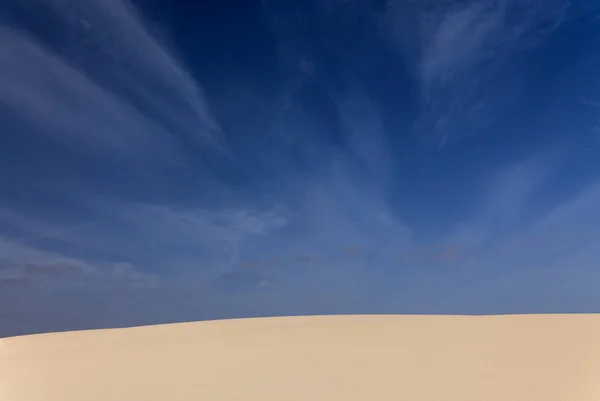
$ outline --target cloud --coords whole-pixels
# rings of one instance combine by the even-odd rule
[[[480,207],[459,229],[433,241],[422,242],[413,237],[409,228],[390,214],[388,206],[374,194],[354,185],[350,178],[334,168],[312,187],[300,186],[291,203],[282,208],[262,209],[188,208],[160,205],[111,203],[103,212],[111,219],[82,231],[63,232],[64,240],[75,237],[85,242],[97,242],[123,256],[118,259],[130,264],[101,262],[93,265],[88,261],[3,241],[1,254],[20,262],[21,268],[3,276],[6,292],[25,287],[17,281],[16,271],[47,284],[73,276],[79,284],[84,277],[95,277],[82,287],[72,286],[70,290],[52,293],[48,285],[26,290],[30,298],[20,310],[43,312],[61,322],[61,328],[82,328],[214,318],[287,314],[333,313],[464,313],[517,312],[519,304],[529,312],[580,309],[594,296],[589,280],[596,280],[595,265],[598,255],[600,192],[594,185],[534,220],[518,218],[529,207],[537,191],[550,180],[558,159],[539,153],[495,173]],[[136,285],[136,275],[145,276],[152,263],[161,265],[159,286]],[[37,322],[13,323],[13,330],[47,330],[57,325],[40,318]],[[112,282],[104,287],[94,281],[101,275]],[[79,266],[93,266],[90,273],[81,273]],[[124,289],[113,297],[108,288]],[[219,242],[231,246],[224,251],[218,249]],[[141,272],[128,266],[146,266]],[[515,299],[507,297],[513,290]]]
[[[367,190],[355,180],[352,164],[342,157],[331,161],[318,176],[301,178],[277,194],[278,202],[253,202],[248,199],[230,200],[229,206],[189,206],[144,202],[106,201],[96,198],[92,201],[94,213],[66,225],[55,219],[35,219],[5,208],[0,214],[0,227],[13,238],[19,252],[10,258],[22,267],[11,271],[43,277],[50,275],[55,281],[74,280],[60,266],[82,263],[93,266],[103,266],[110,278],[116,275],[115,264],[124,263],[138,267],[135,271],[142,275],[159,276],[163,293],[173,294],[169,304],[173,308],[187,309],[178,293],[204,292],[213,310],[194,317],[217,316],[239,316],[244,313],[262,313],[315,311],[318,306],[328,304],[335,309],[337,300],[350,299],[355,306],[358,298],[372,294],[373,275],[379,277],[387,267],[392,266],[411,245],[411,230],[395,216],[376,185]],[[89,275],[90,281],[83,280],[83,286],[93,290],[105,279],[98,275]],[[31,292],[33,298],[46,297],[45,293]],[[60,253],[45,249],[61,249]],[[310,292],[311,300],[303,300]],[[41,267],[27,269],[28,265]]]
[[[60,0],[51,2],[54,8],[73,22],[82,19],[88,23],[81,38],[88,41],[85,48],[79,47],[80,52],[77,54],[81,61],[88,57],[84,63],[98,63],[98,56],[105,55],[100,63],[110,70],[110,76],[136,98],[141,99],[152,109],[151,114],[158,113],[176,129],[192,138],[196,137],[203,144],[217,145],[220,127],[212,118],[201,89],[194,79],[183,67],[147,29],[131,4],[125,0],[94,1],[83,3],[73,0]],[[78,46],[80,42],[71,37],[68,42],[74,46]],[[93,53],[85,54],[86,48]]]
[[[441,240],[438,245],[430,246],[430,252],[418,252],[414,267],[407,265],[399,270],[393,286],[384,293],[383,310],[393,313],[456,313],[479,314],[502,313],[557,313],[594,312],[599,298],[595,287],[600,277],[598,266],[600,243],[599,221],[600,217],[600,192],[597,184],[593,184],[568,200],[559,204],[533,221],[529,220],[515,226],[508,232],[502,232],[502,226],[491,225],[479,231],[474,241],[464,242],[456,247],[446,248],[449,244],[456,244],[457,239],[453,234]],[[432,252],[431,248],[442,250]]]
[[[149,205],[130,205],[119,209],[117,217],[122,223],[144,238],[155,243],[164,250],[169,257],[178,259],[172,252],[179,250],[182,254],[178,257],[184,260],[188,257],[189,263],[201,264],[197,269],[223,268],[240,262],[240,251],[250,241],[278,231],[288,223],[283,210],[276,208],[269,210],[256,210],[252,208],[211,209],[197,208],[179,208]]]
[[[600,254],[596,251],[600,237],[600,231],[596,228],[600,213],[600,193],[597,184],[593,184],[573,198],[551,210],[546,216],[500,245],[491,249],[489,258],[498,257],[496,264],[502,263],[511,266],[520,266],[528,268],[568,269],[574,273],[579,272],[584,274],[591,269],[595,269],[597,258]]]
[[[490,38],[501,29],[502,19],[501,11],[486,10],[483,3],[472,3],[463,8],[449,13],[443,16],[440,23],[427,44],[424,45],[421,66],[421,79],[423,83],[425,92],[428,96],[431,85],[442,84],[460,71],[461,68],[468,68],[474,65],[480,57],[489,57],[493,54],[486,54],[485,47]]]
[[[237,162],[218,168],[208,162],[198,169],[165,169],[156,159],[179,160],[186,154],[203,160],[204,153],[219,149],[221,133],[193,76],[152,36],[128,3],[117,1],[34,0],[26,3],[14,1],[12,6],[33,17],[41,6],[46,7],[48,36],[23,22],[0,28],[0,43],[10,56],[0,60],[0,106],[11,111],[9,129],[27,125],[27,137],[43,136],[91,157],[94,168],[102,160],[109,162],[115,186],[105,186],[102,174],[83,172],[92,194],[51,171],[34,174],[48,183],[50,196],[31,201],[33,191],[17,192],[0,207],[0,317],[4,334],[272,314],[442,312],[505,312],[517,304],[508,295],[512,288],[532,310],[543,304],[581,306],[566,284],[580,287],[593,299],[588,279],[597,277],[590,267],[597,253],[595,221],[597,201],[593,187],[566,202],[544,203],[555,210],[538,209],[540,192],[547,190],[569,151],[538,152],[510,164],[485,162],[474,190],[455,197],[475,206],[466,216],[454,216],[443,191],[428,192],[402,182],[422,167],[421,148],[405,137],[416,113],[415,133],[432,134],[438,144],[470,132],[471,123],[498,105],[491,83],[504,90],[506,75],[511,56],[544,40],[565,18],[564,1],[518,3],[389,1],[377,9],[362,1],[325,1],[303,11],[306,25],[294,27],[290,2],[270,2],[282,44],[283,82],[273,79],[274,94],[238,85],[239,77],[231,77],[226,88],[209,97],[227,132],[228,149]],[[112,166],[114,155],[152,169],[147,185],[136,186],[130,170]],[[449,222],[429,236],[416,222],[431,218],[432,206]],[[407,64],[418,90],[410,89],[403,63]],[[338,61],[333,67],[319,57],[322,51]],[[582,267],[569,281],[568,266]],[[399,60],[387,46],[393,38]],[[64,162],[69,170],[79,169],[79,163]],[[15,173],[12,181],[30,185]],[[424,196],[435,196],[437,204],[427,202]],[[560,289],[562,295],[553,298],[552,289]],[[357,32],[362,32],[364,41],[355,41]]]
[[[45,259],[34,252],[36,248],[47,247],[63,249],[82,254],[93,254],[100,258],[111,258],[176,275],[192,271],[213,271],[231,267],[241,262],[239,254],[248,243],[277,231],[287,224],[285,213],[279,208],[260,210],[253,208],[241,208],[219,209],[179,207],[164,205],[121,202],[97,204],[99,214],[86,217],[83,221],[60,227],[56,223],[26,217],[14,211],[0,210],[0,222],[4,231],[11,232],[14,239],[28,246],[14,248],[20,261],[30,257],[36,262]]]
[[[346,137],[347,145],[361,160],[368,167],[370,177],[374,184],[384,187],[389,187],[393,169],[393,157],[390,151],[390,140],[385,134],[381,116],[376,106],[367,95],[357,90],[355,94],[347,91],[343,94],[336,94],[334,100],[337,106],[342,128]]]
[[[557,171],[565,159],[564,151],[556,150],[542,152],[536,152],[520,162],[512,163],[503,166],[490,182],[485,195],[483,206],[476,214],[475,218],[468,222],[467,226],[456,233],[457,242],[469,246],[468,244],[480,246],[486,240],[488,235],[506,235],[523,224],[531,209],[533,194],[551,179],[553,174]]]
[[[411,132],[426,143],[442,146],[448,142],[479,133],[502,120],[503,114],[517,101],[525,84],[518,72],[518,56],[528,50],[543,44],[575,14],[570,0],[498,1],[491,0],[441,1],[385,0],[376,5],[372,2],[321,0],[301,9],[292,2],[268,0],[264,3],[279,41],[284,44],[279,54],[292,73],[289,82],[290,92],[297,92],[308,80],[301,68],[302,60],[309,59],[312,65],[311,80],[316,77],[322,85],[338,86],[342,81],[346,87],[351,80],[375,82],[384,78],[390,89],[405,92],[406,96],[398,97],[397,114],[405,115],[414,107],[417,116]],[[327,77],[329,67],[320,62],[322,52],[336,63],[336,75]]]
[[[463,2],[434,2],[428,1],[410,2],[388,2],[387,12],[383,17],[385,31],[399,47],[399,52],[404,55],[420,87],[421,115],[414,125],[414,133],[441,146],[448,142],[481,131],[482,123],[512,103],[521,85],[510,65],[511,57],[542,43],[568,19],[570,2],[566,0],[536,1],[525,2],[513,1],[498,2],[485,0]],[[503,87],[502,94],[493,89],[499,84]]]
[[[540,43],[563,23],[567,17],[569,1],[555,0],[547,2],[533,1],[524,4],[516,1],[498,2],[481,0],[464,3],[450,2],[427,10],[428,15],[421,15],[422,33],[421,78],[425,92],[436,89],[432,85],[443,85],[454,78],[464,78],[464,73],[471,70],[482,62],[502,62],[508,57]],[[423,3],[422,8],[426,9],[427,5]]]
[[[535,213],[539,191],[543,189],[551,182],[554,175],[564,163],[567,153],[565,149],[554,149],[546,151],[538,151],[519,161],[502,165],[495,173],[490,173],[484,188],[479,207],[474,209],[470,217],[457,223],[453,229],[440,239],[439,243],[434,245],[435,253],[438,257],[447,261],[464,262],[465,258],[503,242],[517,235],[536,219],[540,213]],[[428,263],[432,263],[432,255],[425,259]],[[532,211],[537,217],[532,218]]]
[[[14,9],[20,10],[18,22],[37,17],[43,12],[45,16],[44,25],[57,33],[52,35],[36,35],[30,24],[14,23],[0,26],[0,42],[5,54],[0,63],[0,105],[8,110],[11,123],[6,128],[13,130],[26,129],[58,141],[69,147],[83,147],[86,153],[111,152],[136,161],[182,157],[179,147],[180,138],[187,138],[200,147],[218,149],[220,127],[212,118],[199,85],[148,31],[143,25],[132,7],[125,1],[117,0],[82,2],[67,0],[50,1],[37,0],[26,4],[9,1],[5,6],[9,17]]]
[[[442,281],[422,294],[433,298],[433,291],[439,291],[437,297],[452,300],[454,306],[446,305],[458,312],[479,313],[555,313],[592,312],[599,299],[594,285],[600,278],[597,267],[600,245],[600,233],[597,228],[600,215],[600,201],[598,187],[594,184],[569,200],[560,204],[534,222],[522,226],[510,234],[499,238],[471,251],[454,263],[453,267]],[[428,307],[432,310],[442,307],[439,303],[431,302]],[[461,295],[449,292],[448,288],[455,288]],[[409,288],[403,287],[408,294],[414,291]]]
[[[123,157],[136,157],[151,158],[161,149],[173,147],[167,132],[146,117],[136,111],[131,105],[100,87],[84,75],[22,34],[6,28],[0,28],[0,38],[6,53],[0,64],[0,100],[4,106],[10,109],[13,118],[26,124],[27,128],[61,142],[69,146],[84,146],[87,152],[100,149],[104,152],[113,152]]]
[[[93,262],[79,259],[59,253],[47,251],[23,245],[10,239],[0,238],[0,285],[19,282],[26,284],[33,284],[47,287],[56,284],[60,286],[68,286],[72,285],[90,287],[107,285],[112,286],[123,286],[130,288],[158,285],[158,279],[153,275],[139,271],[129,263],[119,262]]]
[[[559,270],[570,269],[574,264],[571,260],[578,260],[586,254],[600,236],[593,230],[595,210],[599,205],[595,185],[590,186],[567,200],[560,202],[548,203],[544,209],[540,209],[539,202],[542,193],[547,197],[546,202],[552,202],[546,190],[553,185],[553,179],[565,162],[567,150],[554,150],[534,153],[521,161],[502,165],[495,173],[491,173],[480,200],[480,206],[473,209],[470,217],[456,222],[455,226],[436,239],[430,238],[421,243],[412,241],[412,249],[401,256],[400,261],[399,278],[406,277],[406,269],[416,276],[444,277],[439,268],[456,276],[443,278],[449,283],[458,278],[469,279],[476,285],[488,275],[500,280],[514,279],[518,272],[526,272],[538,268],[547,268],[550,275],[555,268]]]
[[[23,311],[44,310],[65,328],[138,323],[145,314],[147,323],[182,318],[194,319],[277,313],[305,313],[321,309],[344,310],[343,302],[358,306],[362,298],[371,296],[374,286],[373,269],[382,271],[397,262],[398,256],[410,248],[411,231],[394,213],[382,192],[391,185],[392,161],[378,108],[358,85],[351,98],[345,93],[331,93],[333,110],[340,115],[343,140],[347,140],[351,155],[334,148],[321,136],[323,129],[298,104],[304,84],[315,79],[319,71],[308,55],[299,58],[299,79],[285,86],[285,97],[292,107],[282,111],[265,101],[264,114],[231,118],[240,138],[248,138],[237,157],[245,162],[249,159],[277,176],[265,193],[228,192],[224,183],[215,178],[217,190],[227,193],[223,202],[201,202],[214,188],[194,179],[185,202],[123,200],[119,193],[87,198],[76,192],[74,202],[89,211],[76,216],[69,225],[47,213],[36,219],[25,210],[0,210],[0,226],[21,253],[12,258],[11,279],[18,276],[58,286],[71,281],[79,284],[59,291],[41,288],[27,289],[29,298]],[[50,57],[63,73],[65,88],[73,87],[73,74],[77,73],[92,98],[100,93],[98,104],[122,114],[126,128],[130,123],[142,132],[166,133],[165,138],[187,134],[187,118],[178,118],[180,109],[195,117],[188,107],[179,107],[197,92],[185,90],[189,76],[171,73],[174,65],[157,54],[154,44],[140,46],[141,51],[132,52],[127,37],[149,44],[121,7],[113,10],[115,2],[71,3],[59,0],[54,12],[71,22],[67,50],[63,52],[18,32],[14,34],[41,55],[38,64],[44,65]],[[160,286],[132,292],[114,282],[128,283],[146,275],[160,278]],[[247,105],[236,87],[231,95],[235,103],[225,101],[226,112],[241,103],[241,109],[254,111],[262,100],[251,94]],[[61,131],[63,143],[70,145],[78,139],[90,149],[96,149],[79,125],[70,138]],[[151,153],[163,151],[163,143],[141,134],[142,146]],[[296,151],[319,168],[296,169],[291,161]],[[57,327],[42,318],[38,323],[20,322],[23,330]],[[105,275],[124,290],[116,300],[110,296]],[[77,274],[67,267],[81,264],[103,273]],[[108,147],[121,135],[132,133],[115,131],[116,138],[100,137]],[[103,113],[89,117],[99,127],[106,123]],[[163,299],[161,307],[153,300],[141,305],[138,297]],[[69,103],[48,95],[61,108]],[[69,114],[59,114],[64,122],[73,123]],[[76,86],[74,102],[84,97]],[[107,307],[97,305],[104,298],[111,299]],[[208,122],[200,127],[212,132],[214,127]],[[122,147],[124,157],[136,150]],[[177,81],[160,82],[173,75]],[[344,252],[346,246],[361,252]],[[152,315],[151,307],[163,311]],[[175,133],[168,129],[175,122]]]

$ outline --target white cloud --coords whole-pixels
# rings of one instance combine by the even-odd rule
[[[502,307],[501,313],[513,312],[558,312],[593,311],[593,307],[598,301],[596,285],[600,277],[598,263],[600,256],[600,195],[597,185],[593,185],[533,223],[522,227],[509,235],[491,242],[454,262],[454,275],[470,282],[472,287],[464,291],[472,292],[471,301],[477,300],[484,306],[483,310],[497,310]],[[489,297],[498,297],[491,306]],[[513,301],[508,300],[513,293]]]
[[[464,79],[465,72],[469,71],[483,60],[501,62],[510,55],[524,50],[537,44],[564,22],[569,4],[567,0],[530,1],[525,4],[517,1],[499,2],[484,0],[477,0],[468,2],[444,2],[436,5],[426,2],[416,8],[416,17],[420,23],[421,43],[422,50],[420,62],[422,83],[425,91],[436,90],[432,85],[443,85],[455,78]]]
[[[535,192],[550,178],[561,157],[538,155],[504,169],[491,179],[480,209],[455,230],[437,241],[419,240],[388,203],[388,189],[394,189],[393,164],[381,117],[373,102],[359,92],[338,97],[336,104],[345,138],[354,155],[340,154],[321,144],[305,115],[289,107],[274,118],[290,123],[276,133],[290,140],[283,145],[271,140],[272,132],[250,135],[272,116],[271,107],[250,96],[247,102],[240,101],[240,88],[231,84],[245,114],[235,122],[248,138],[249,153],[264,170],[280,168],[282,180],[267,188],[274,192],[224,196],[227,204],[174,205],[169,203],[113,201],[77,199],[73,202],[93,210],[81,220],[68,224],[0,209],[0,284],[0,320],[7,301],[31,297],[20,311],[22,317],[47,313],[38,323],[20,322],[31,330],[56,327],[50,316],[62,324],[60,328],[237,316],[252,314],[367,311],[377,307],[403,304],[426,308],[429,296],[443,300],[449,288],[467,276],[475,286],[483,283],[477,272],[491,269],[506,283],[514,270],[547,263],[558,271],[572,265],[590,267],[598,253],[595,224],[598,200],[591,191],[533,224],[522,219]],[[218,129],[194,80],[149,33],[129,6],[119,1],[33,0],[26,8],[49,3],[70,40],[64,52],[11,28],[0,29],[0,43],[11,57],[0,59],[0,102],[22,112],[21,118],[38,127],[39,132],[68,144],[149,158],[175,146],[177,134],[196,138],[200,143],[211,142]],[[417,28],[406,38],[406,24],[399,28],[412,56],[423,91],[423,102],[433,102],[428,117],[439,129],[471,105],[487,73],[470,80],[471,71],[485,60],[501,59],[547,35],[534,26],[540,21],[560,22],[563,1],[553,0],[547,6],[538,1],[529,2],[514,31],[508,32],[504,19],[513,2],[502,8],[491,2],[401,2]],[[310,62],[310,45],[298,52],[292,47],[289,63],[300,69],[298,80],[290,82],[286,99],[291,104],[296,90],[319,74],[319,64]],[[308,174],[291,171],[286,149],[309,149],[323,157]],[[362,4],[352,10],[349,20],[336,14],[343,28],[367,7]],[[194,182],[189,197],[211,189]],[[264,208],[272,196],[278,197],[282,206]],[[399,287],[391,280],[397,273],[404,282]],[[147,292],[110,291],[140,287]],[[71,293],[50,291],[65,284]],[[352,8],[352,1],[343,1],[331,3]],[[259,122],[249,130],[249,114]],[[19,294],[25,283],[39,283]],[[236,286],[242,287],[243,296],[229,290]],[[399,12],[390,4],[388,14]]]
[[[116,298],[105,292],[92,292],[99,286],[88,284],[93,302],[80,293],[52,295],[48,292],[27,290],[30,297],[27,310],[45,310],[41,303],[47,303],[48,315],[62,322],[62,327],[91,327],[192,319],[298,313],[419,312],[428,313],[446,311],[469,313],[518,311],[518,302],[529,311],[569,310],[585,304],[575,295],[579,290],[588,301],[593,296],[590,281],[597,279],[596,264],[600,257],[600,191],[593,186],[533,222],[516,220],[506,226],[504,221],[520,215],[530,204],[531,198],[553,171],[557,159],[537,155],[501,171],[490,185],[483,205],[465,225],[463,231],[453,233],[433,244],[416,242],[409,228],[391,214],[385,202],[375,194],[354,186],[342,169],[323,172],[319,185],[300,188],[289,208],[266,210],[251,208],[227,209],[196,209],[161,205],[111,204],[103,212],[110,212],[109,221],[69,234],[84,241],[101,243],[108,248],[119,248],[131,257],[147,252],[162,265],[164,274],[181,272],[157,287],[143,286],[148,291],[116,294]],[[43,277],[51,271],[54,277],[65,277],[79,259],[20,245],[9,244],[0,242],[0,252],[24,266],[5,275],[5,288],[17,289],[15,271]],[[98,263],[93,268],[113,280],[113,288],[132,288],[144,274],[127,264]],[[402,263],[410,252],[425,247],[426,255],[417,268]],[[55,327],[40,318],[34,326],[32,322],[14,323],[12,327],[39,331]],[[222,255],[236,256],[211,259],[209,252],[219,253],[218,243],[227,244]],[[106,306],[99,307],[101,299],[111,299]],[[79,307],[68,304],[83,298]],[[458,248],[456,253],[444,252],[453,247]],[[508,298],[513,290],[515,299]]]
[[[124,157],[151,159],[158,157],[174,157],[177,153],[177,137],[183,135],[210,149],[217,149],[219,140],[219,126],[212,118],[199,85],[148,31],[141,23],[133,8],[125,0],[90,1],[52,0],[40,0],[18,6],[34,15],[45,12],[47,17],[46,23],[59,33],[55,42],[46,43],[43,37],[37,38],[16,27],[0,26],[0,43],[4,56],[0,61],[0,103],[10,111],[13,123],[26,124],[35,132],[57,140],[68,146],[85,146],[90,154],[99,150],[118,152]]]
[[[158,284],[157,277],[140,271],[130,264],[123,262],[108,262],[88,261],[56,252],[47,251],[33,247],[24,245],[16,241],[0,237],[0,286],[17,282],[27,284],[36,284],[46,287],[55,284],[60,287],[76,285],[88,287],[105,286],[114,287],[112,286],[131,288],[154,286]]]
[[[349,67],[341,70],[345,79],[357,72],[365,75],[377,72],[377,65],[374,61],[386,56],[388,45],[392,45],[401,57],[402,65],[398,65],[398,77],[405,82],[407,70],[415,85],[416,101],[420,103],[420,115],[414,125],[413,134],[428,142],[442,146],[448,142],[480,132],[490,121],[491,117],[500,115],[504,107],[509,107],[517,97],[523,85],[517,66],[510,64],[511,57],[542,43],[570,17],[570,0],[546,0],[519,1],[471,0],[467,1],[447,0],[384,0],[382,7],[374,7],[370,2],[351,0],[320,0],[312,7],[303,9],[300,20],[296,15],[294,4],[280,1],[265,2],[272,18],[276,33],[285,45],[282,58],[295,66],[303,59],[319,53],[315,48],[321,46]],[[312,43],[305,30],[315,29],[319,36],[319,46]],[[378,53],[367,56],[370,44],[374,44]],[[293,81],[300,87],[304,79]],[[311,27],[302,27],[303,22]]]
[[[168,133],[161,127],[135,110],[130,104],[100,87],[84,75],[22,34],[9,29],[0,27],[0,41],[4,50],[4,56],[0,61],[0,102],[10,109],[13,117],[25,122],[37,132],[59,140],[69,146],[86,146],[88,152],[100,149],[118,153],[122,156],[128,157],[143,156],[150,159],[161,149],[172,147]]]
[[[489,57],[494,55],[486,51],[485,47],[490,37],[501,28],[502,20],[502,14],[496,11],[485,9],[482,3],[476,3],[449,13],[443,17],[431,39],[424,42],[421,66],[421,77],[424,90],[427,97],[432,85],[443,84],[462,69],[470,67],[482,57]]]
[[[393,158],[390,152],[389,140],[385,133],[381,118],[377,108],[367,96],[361,93],[355,94],[346,93],[337,97],[336,102],[341,122],[349,148],[365,162],[369,169],[369,174],[374,182],[384,187],[390,185],[393,167]]]
[[[600,190],[597,184],[593,184],[568,200],[536,219],[512,226],[509,230],[503,230],[503,225],[499,223],[480,225],[477,215],[471,224],[467,222],[463,229],[427,247],[415,266],[405,266],[398,270],[397,277],[392,290],[383,291],[385,310],[392,313],[408,312],[413,313],[557,313],[596,312],[595,306],[600,300],[596,286],[600,278]],[[526,207],[525,199],[519,195],[514,199],[520,199],[518,210]],[[452,250],[448,258],[438,258],[443,250]]]
[[[464,2],[452,1],[416,1],[398,2],[390,0],[384,18],[386,32],[398,46],[398,50],[404,57],[419,84],[422,107],[422,113],[414,128],[415,134],[435,142],[441,146],[448,142],[481,130],[466,128],[481,127],[490,112],[498,113],[501,106],[509,104],[521,85],[514,72],[507,73],[505,62],[512,56],[540,44],[568,18],[570,1],[566,0],[503,1],[477,0]],[[502,93],[491,90],[495,86],[502,86]]]
[[[145,100],[152,107],[178,129],[188,135],[216,145],[219,126],[212,118],[201,89],[194,79],[184,68],[147,29],[128,0],[98,0],[82,2],[75,0],[52,0],[51,5],[72,24],[70,28],[75,31],[77,21],[86,20],[88,27],[84,26],[85,34],[79,30],[79,39],[95,51],[89,55],[93,58],[87,62],[98,63],[111,71],[110,75],[114,80]],[[72,46],[79,46],[77,34],[69,39]]]
[[[460,254],[478,254],[489,247],[493,247],[515,238],[532,223],[526,217],[531,215],[532,207],[537,202],[532,198],[541,187],[549,182],[564,160],[564,152],[554,150],[534,153],[524,160],[503,166],[492,178],[484,191],[481,207],[473,212],[472,217],[458,226],[456,230],[443,239],[441,248],[450,248],[460,250]]]
[[[275,209],[265,211],[248,208],[217,209],[168,207],[157,205],[138,205],[132,204],[120,208],[116,217],[128,227],[159,246],[163,245],[169,257],[174,257],[168,249],[179,249],[182,253],[182,257],[189,255],[188,263],[196,263],[196,269],[207,269],[229,267],[239,262],[240,247],[254,238],[265,236],[275,232],[287,224],[286,218],[281,210]]]
[[[287,216],[283,209],[276,207],[271,209],[241,208],[218,209],[179,207],[155,204],[142,204],[121,202],[105,203],[97,202],[97,214],[69,225],[30,218],[10,210],[0,208],[0,224],[6,233],[12,233],[11,242],[6,242],[4,251],[7,261],[17,260],[21,263],[40,263],[44,260],[52,261],[54,254],[45,252],[39,249],[57,247],[81,254],[95,255],[99,258],[109,258],[157,270],[169,275],[190,274],[198,271],[207,272],[221,271],[240,263],[240,248],[248,243],[271,235],[287,225]]]

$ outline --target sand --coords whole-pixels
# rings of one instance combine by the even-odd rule
[[[56,333],[0,339],[0,401],[155,401],[203,400],[286,401],[290,400],[501,401],[600,401],[600,315],[433,316],[325,316],[227,320],[118,329]]]

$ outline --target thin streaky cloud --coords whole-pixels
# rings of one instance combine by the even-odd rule
[[[598,258],[600,257],[599,246],[600,228],[600,192],[597,185],[592,185],[584,190],[578,195],[558,206],[537,222],[525,227],[506,238],[498,241],[486,249],[482,249],[465,264],[471,268],[486,271],[522,271],[535,270],[548,268],[553,271],[574,272],[584,275],[596,270]]]
[[[459,225],[459,228],[444,239],[445,246],[472,252],[476,252],[490,243],[494,243],[521,231],[526,223],[523,219],[536,191],[550,179],[560,166],[563,159],[561,151],[538,152],[521,161],[503,166],[492,178],[485,192],[481,207],[473,212],[473,217]]]
[[[153,157],[161,153],[176,152],[178,138],[186,137],[196,143],[199,150],[225,152],[219,125],[213,118],[200,85],[148,30],[135,10],[127,1],[115,0],[102,1],[36,0],[25,4],[12,1],[9,5],[20,8],[26,15],[37,16],[41,9],[47,13],[46,24],[59,33],[54,43],[46,44],[42,37],[19,30],[19,24],[0,26],[0,42],[5,50],[1,63],[0,99],[19,121],[26,120],[39,134],[60,137],[64,144],[73,145],[84,143],[92,146],[99,144],[113,151]]]
[[[214,271],[231,268],[240,262],[240,249],[244,249],[245,245],[269,236],[287,225],[287,216],[279,207],[263,210],[251,207],[243,208],[196,208],[146,203],[142,204],[120,201],[94,203],[96,212],[68,225],[31,218],[7,209],[0,209],[0,224],[6,232],[12,233],[11,240],[22,245],[20,258],[26,258],[25,250],[41,250],[41,246],[55,246],[80,254],[92,253],[101,258],[116,258],[121,261],[143,266],[147,269],[163,270],[174,275],[189,273],[190,269]],[[148,243],[154,244],[151,248],[146,247]]]
[[[414,125],[414,134],[441,147],[447,143],[478,132],[483,129],[465,130],[461,124],[467,120],[470,126],[480,128],[493,109],[497,111],[507,106],[518,92],[521,84],[506,66],[511,57],[540,44],[559,28],[570,16],[570,4],[569,0],[529,1],[525,3],[518,1],[497,2],[486,0],[459,2],[453,0],[441,2],[424,1],[412,2],[388,2],[382,25],[390,38],[398,46],[420,87],[421,116]],[[503,81],[504,90],[501,94],[491,91],[491,83]]]
[[[62,278],[70,278],[75,280],[75,284],[90,286],[106,284],[115,284],[133,286],[149,286],[158,284],[157,278],[150,274],[140,271],[128,262],[98,262],[88,261],[55,252],[46,251],[31,247],[9,239],[0,237],[0,285],[5,282],[12,282],[16,280],[22,282],[35,282],[42,285],[48,284],[48,280],[57,279],[61,280],[60,284],[63,284]]]
[[[126,87],[128,91],[138,96],[172,125],[190,137],[198,139],[205,144],[215,145],[219,142],[220,126],[212,117],[201,87],[187,71],[148,30],[134,7],[126,0],[97,0],[82,2],[75,0],[55,0],[50,3],[58,12],[72,21],[85,21],[85,24],[71,26],[71,29],[77,28],[81,40],[85,39],[91,45],[93,62],[98,63],[109,69],[109,76],[117,83]],[[85,59],[86,53],[78,54]]]
[[[37,133],[54,139],[70,147],[85,147],[88,152],[99,149],[126,157],[152,158],[161,150],[173,148],[170,136],[164,129],[137,111],[125,100],[120,98],[98,86],[84,74],[72,67],[24,34],[4,27],[0,27],[0,42],[4,51],[0,63],[0,102],[11,111],[15,122],[27,125]]]
[[[5,46],[14,56],[0,60],[1,107],[16,105],[9,97],[19,92],[20,104],[9,118],[31,123],[28,136],[43,135],[83,153],[96,152],[111,165],[115,153],[133,161],[152,178],[138,187],[129,169],[113,168],[97,172],[94,158],[79,185],[51,169],[34,172],[49,200],[36,191],[15,191],[0,207],[0,312],[24,317],[2,331],[63,329],[272,314],[317,313],[488,312],[511,304],[492,297],[528,296],[565,309],[552,291],[566,283],[591,295],[595,259],[599,259],[600,204],[593,185],[576,197],[569,191],[585,182],[563,184],[574,152],[542,153],[518,147],[525,142],[534,149],[546,149],[550,140],[529,140],[538,123],[553,125],[555,115],[538,118],[523,110],[524,122],[509,114],[504,122],[516,129],[478,129],[503,117],[502,106],[519,97],[521,68],[509,69],[514,55],[540,44],[552,45],[553,35],[567,17],[568,1],[418,0],[371,2],[356,0],[322,0],[306,5],[287,0],[265,2],[274,35],[273,58],[259,64],[278,72],[260,71],[260,80],[242,61],[233,68],[225,67],[207,97],[223,125],[238,163],[219,168],[210,162],[174,169],[155,162],[153,154],[163,155],[183,140],[186,156],[203,159],[202,151],[225,142],[203,95],[201,85],[165,44],[161,43],[127,1],[32,0],[19,6],[35,15],[38,6],[51,5],[45,23],[58,34],[47,37],[19,25],[2,29],[20,45]],[[413,120],[416,134],[430,135],[440,147],[467,134],[493,135],[491,142],[479,137],[469,149],[457,143],[440,150],[428,148],[408,136]],[[237,61],[235,45],[224,49],[210,39],[198,41],[208,54],[189,54],[189,62],[220,64],[222,50]],[[259,39],[237,37],[224,26],[227,44],[250,43],[242,48],[244,56],[264,56]],[[75,108],[85,114],[87,124],[69,115]],[[206,32],[193,29],[183,42]],[[105,137],[99,132],[113,126],[120,128]],[[40,146],[41,167],[49,150]],[[63,166],[77,170],[79,161]],[[571,266],[580,269],[568,278]],[[568,101],[557,95],[560,106]]]

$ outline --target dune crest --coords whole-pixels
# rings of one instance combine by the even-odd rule
[[[596,401],[600,399],[600,315],[423,316],[383,315],[348,315],[239,319],[142,327],[45,334],[0,339],[0,401],[132,401],[234,400],[255,401],[305,400],[516,401]]]

